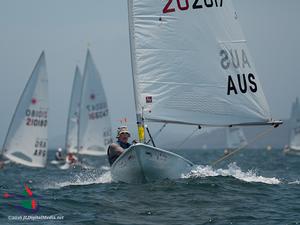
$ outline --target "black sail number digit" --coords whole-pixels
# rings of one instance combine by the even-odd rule
[[[198,9],[203,8],[203,5],[201,4],[199,4],[199,0],[195,0],[193,4],[193,9]]]

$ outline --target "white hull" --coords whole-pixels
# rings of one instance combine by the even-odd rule
[[[298,149],[290,147],[289,149],[285,150],[284,151],[285,154],[293,155],[297,155],[300,156],[300,149]]]
[[[39,168],[45,168],[45,165],[41,164],[33,164],[33,163],[22,159],[18,157],[13,156],[13,155],[8,154],[4,156],[9,160],[6,161],[11,162],[13,162],[14,163],[23,165],[28,167]]]
[[[142,183],[166,179],[177,179],[181,178],[183,174],[190,172],[194,165],[193,163],[186,159],[174,153],[142,144],[139,144],[132,146],[123,153],[114,163],[111,168],[111,172],[112,180],[116,182],[137,183]]]
[[[50,164],[55,165],[63,164],[66,162],[63,160],[59,161],[55,160],[52,160],[50,163]]]
[[[64,164],[58,167],[62,170],[66,170],[70,168],[71,166],[71,164],[67,163]]]

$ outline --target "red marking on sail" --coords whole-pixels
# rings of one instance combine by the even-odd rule
[[[31,103],[34,105],[37,103],[37,99],[33,98],[32,97]]]

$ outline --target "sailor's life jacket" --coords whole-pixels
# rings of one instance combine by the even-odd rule
[[[56,152],[55,157],[57,161],[60,161],[64,159],[61,152]]]
[[[126,149],[130,147],[132,145],[128,143],[122,143],[124,142],[117,141],[117,143],[114,143],[109,146],[107,152],[108,159],[110,166],[114,163],[119,156],[123,153],[124,149]]]

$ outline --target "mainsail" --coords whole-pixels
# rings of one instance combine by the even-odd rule
[[[239,23],[238,15],[234,8],[231,0],[202,1],[194,0],[128,0],[130,33],[134,87],[137,117],[142,117],[147,121],[217,126],[242,125],[252,125],[266,124],[272,122],[268,105],[244,36]]]
[[[247,141],[243,131],[242,128],[238,127],[229,127],[226,129],[227,147],[227,148],[232,149],[236,149],[247,144]]]
[[[297,98],[292,107],[292,109],[290,121],[291,126],[290,139],[290,149],[297,150],[299,150],[300,152],[300,106],[299,99]]]
[[[78,154],[95,155],[102,155],[106,154],[107,146],[112,142],[111,131],[111,124],[107,101],[100,75],[93,61],[89,49],[86,57],[84,72],[84,77],[81,96],[81,100],[79,114],[80,115],[79,124],[78,139],[80,148]]]
[[[47,129],[48,125],[48,81],[46,67],[45,53],[43,51],[26,85],[15,111],[3,147],[3,155],[11,161],[32,167],[45,167],[47,159],[48,133]]]
[[[77,153],[78,151],[78,134],[79,114],[80,101],[82,82],[82,76],[78,67],[76,67],[75,74],[73,82],[72,92],[71,97],[69,109],[67,125],[66,138],[66,151],[69,153]]]

